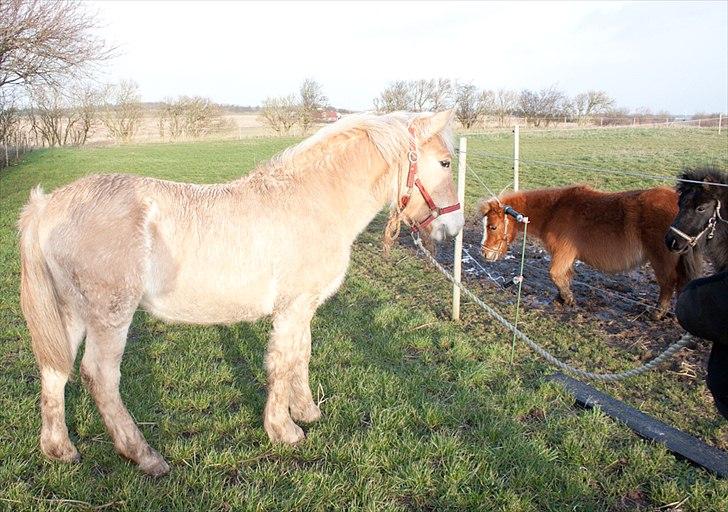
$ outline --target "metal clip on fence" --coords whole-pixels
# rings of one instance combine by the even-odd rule
[[[529,221],[528,217],[525,216],[517,211],[509,205],[504,205],[504,213],[514,218],[517,222],[522,223],[528,223]]]

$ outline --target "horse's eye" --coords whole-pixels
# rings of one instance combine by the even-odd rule
[[[439,162],[442,167],[446,168],[450,168],[451,162],[447,160],[444,160]]]
[[[696,211],[701,213],[706,211],[707,207],[705,205],[701,205],[696,208]]]

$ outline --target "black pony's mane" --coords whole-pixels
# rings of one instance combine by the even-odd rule
[[[728,185],[728,172],[722,170],[715,166],[705,166],[701,167],[684,169],[678,177],[679,180],[689,180],[687,181],[678,181],[676,189],[680,195],[688,191],[699,187],[704,188],[714,197],[728,196],[728,187],[714,186],[710,186],[704,187],[703,183],[692,183],[695,182],[702,182],[723,184]]]

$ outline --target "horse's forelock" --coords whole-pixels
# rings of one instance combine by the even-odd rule
[[[691,191],[696,193],[707,192],[712,196],[728,195],[728,187],[719,187],[705,184],[714,183],[728,185],[728,172],[722,170],[714,166],[704,166],[706,167],[688,168],[684,169],[678,177],[679,180],[676,187],[677,192],[681,196]]]

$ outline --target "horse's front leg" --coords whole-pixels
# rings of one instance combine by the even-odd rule
[[[311,342],[310,321],[302,325],[302,331],[298,338],[296,362],[294,365],[291,381],[290,396],[290,412],[293,419],[297,421],[308,423],[316,421],[322,416],[319,407],[314,403],[309,382],[309,365],[311,353]]]
[[[298,385],[298,373],[302,364],[306,365],[310,351],[310,334],[304,336],[304,330],[308,331],[312,310],[310,301],[301,298],[293,301],[274,315],[272,332],[266,357],[266,368],[268,376],[268,396],[264,414],[264,427],[271,441],[275,442],[296,443],[304,438],[303,430],[295,424],[289,412],[294,386],[294,375]],[[309,339],[309,348],[304,350],[304,339]],[[296,399],[294,409],[298,411]]]

